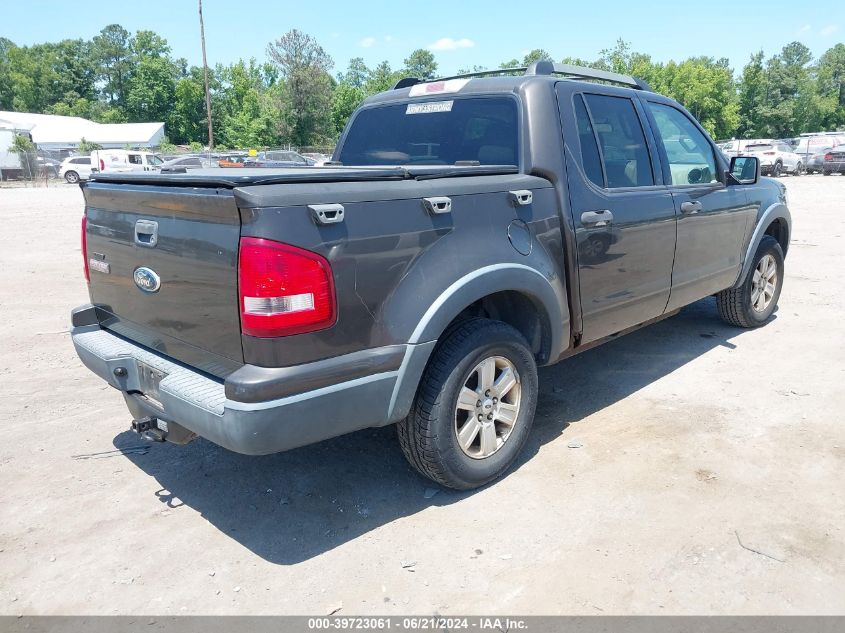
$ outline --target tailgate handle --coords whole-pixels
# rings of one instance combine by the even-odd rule
[[[313,218],[318,225],[326,225],[344,222],[344,208],[342,204],[327,204],[307,205]]]
[[[158,223],[154,221],[144,220],[138,220],[135,225],[135,243],[141,246],[150,247],[155,247],[157,243],[158,231]]]
[[[425,207],[430,214],[435,215],[445,214],[451,212],[451,198],[444,196],[439,196],[437,197],[432,197],[424,198],[423,201]]]
[[[512,202],[516,206],[527,206],[533,203],[533,193],[529,190],[516,190],[514,191],[509,191],[509,196]]]

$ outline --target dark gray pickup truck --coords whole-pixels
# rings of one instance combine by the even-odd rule
[[[791,226],[783,185],[761,177],[755,157],[735,157],[729,164],[697,121],[682,107],[632,77],[540,61],[516,74],[483,73],[425,83],[405,79],[395,89],[370,97],[352,116],[329,167],[275,170],[210,170],[179,174],[102,174],[82,185],[86,203],[81,238],[91,302],[72,311],[72,340],[84,365],[123,393],[136,430],[150,439],[184,443],[199,435],[236,452],[255,455],[282,451],[360,429],[397,423],[400,447],[417,471],[443,485],[461,489],[479,486],[502,474],[517,456],[530,431],[538,395],[537,369],[675,312],[683,306],[715,293],[720,316],[738,327],[762,326],[774,311],[782,286]]]

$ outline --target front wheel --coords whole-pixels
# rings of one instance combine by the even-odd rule
[[[75,184],[79,182],[79,175],[74,170],[66,172],[64,177],[67,182],[71,184]]]
[[[772,176],[775,177],[780,177],[780,176],[782,172],[782,165],[780,162],[776,162],[772,168]]]
[[[793,176],[798,176],[802,175],[803,165],[800,163],[798,163],[793,173]]]
[[[732,325],[745,328],[754,328],[765,324],[776,308],[784,279],[784,257],[780,244],[772,236],[764,236],[755,254],[753,267],[741,286],[724,290],[716,294],[718,310],[721,318]]]
[[[453,328],[438,344],[423,375],[412,410],[408,417],[397,425],[400,445],[407,459],[419,473],[446,487],[465,490],[481,486],[503,474],[519,454],[530,432],[537,400],[538,382],[535,360],[522,335],[507,323],[486,319],[472,319]]]

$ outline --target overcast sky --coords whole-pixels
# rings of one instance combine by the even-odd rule
[[[204,0],[204,11],[209,64],[228,63],[242,57],[265,61],[266,44],[293,27],[314,35],[335,61],[335,72],[345,69],[349,58],[360,56],[371,66],[386,58],[396,68],[413,48],[431,48],[444,75],[475,64],[491,67],[534,48],[545,48],[558,60],[568,55],[593,60],[602,48],[611,47],[619,36],[660,62],[700,55],[729,58],[738,72],[753,52],[762,49],[769,56],[794,39],[805,43],[817,57],[834,44],[845,41],[845,1],[817,2],[780,1],[708,2],[608,0],[570,4],[561,1],[499,2],[426,0],[416,2],[301,0],[292,2]],[[102,0],[65,3],[30,0],[21,3],[8,0],[3,4],[0,34],[20,45],[71,38],[91,38],[108,23],[118,23],[131,31],[152,29],[167,39],[176,57],[185,57],[193,65],[201,62],[196,0]]]

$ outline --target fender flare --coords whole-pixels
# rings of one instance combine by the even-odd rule
[[[550,278],[536,269],[519,263],[501,263],[482,267],[465,275],[454,282],[435,299],[420,319],[409,338],[407,350],[401,365],[388,410],[389,422],[399,421],[408,414],[422,374],[437,340],[450,323],[469,305],[491,294],[508,291],[517,292],[528,296],[541,312],[545,334],[549,335],[548,358],[557,359],[569,342],[570,321],[565,289],[553,273]]]
[[[783,202],[776,202],[768,207],[762,215],[757,221],[755,229],[749,242],[738,278],[732,287],[736,288],[742,285],[745,281],[753,263],[753,256],[762,240],[769,225],[776,220],[782,220],[785,224],[787,228],[787,245],[791,232],[791,215],[789,210]]]

